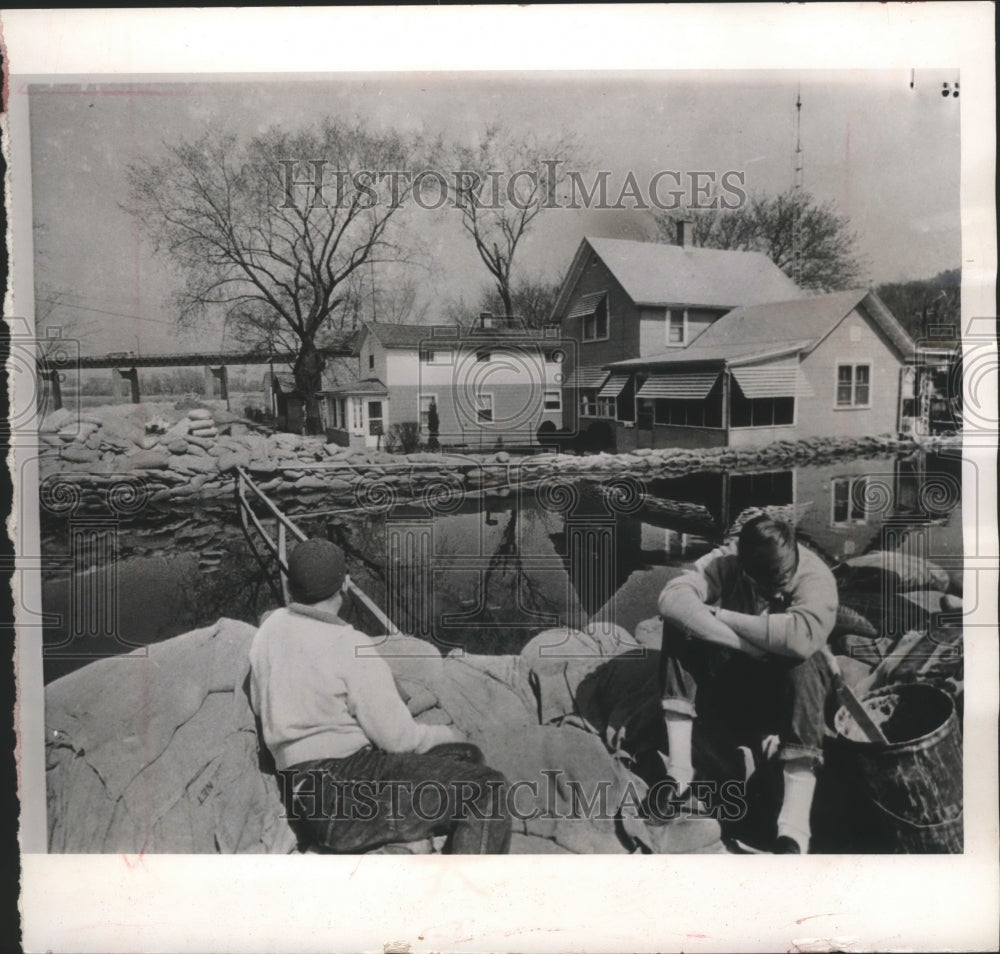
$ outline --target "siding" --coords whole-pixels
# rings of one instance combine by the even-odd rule
[[[440,443],[457,444],[461,443],[491,446],[501,437],[505,442],[533,442],[538,428],[543,421],[548,420],[559,426],[561,418],[560,411],[544,411],[541,391],[516,384],[487,385],[483,390],[493,395],[494,421],[492,425],[475,421],[470,404],[450,386],[437,387],[431,384],[393,386],[390,390],[389,415],[391,423],[419,420],[420,396],[435,395],[439,420],[439,438]]]
[[[567,314],[583,295],[606,291],[609,320],[609,336],[607,340],[595,342],[583,342],[583,319],[562,317],[561,326],[562,337],[571,341],[563,371],[567,379],[578,364],[582,367],[598,367],[611,362],[639,356],[640,330],[639,311],[609,270],[595,255],[586,264],[572,294],[568,298]],[[574,391],[563,388],[564,427],[577,427],[577,403]]]
[[[813,396],[803,396],[798,399],[796,411],[797,433],[802,436],[859,436],[892,433],[896,432],[901,362],[883,337],[856,308],[843,320],[817,349],[803,360],[801,369],[813,392]],[[837,409],[835,405],[836,393],[836,367],[838,363],[869,363],[871,367],[871,407],[867,409]]]

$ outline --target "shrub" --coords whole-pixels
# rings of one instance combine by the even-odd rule
[[[384,449],[391,453],[400,453],[407,454],[416,452],[420,445],[420,423],[413,421],[395,423],[389,427],[384,439]]]

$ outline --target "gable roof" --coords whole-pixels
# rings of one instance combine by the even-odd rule
[[[553,307],[553,315],[559,316],[571,305],[570,297],[590,253],[597,255],[636,305],[659,307],[671,305],[684,305],[723,308],[798,297],[806,294],[763,253],[713,249],[631,240],[584,237]]]
[[[365,329],[377,339],[384,348],[410,349],[418,349],[420,345],[433,337],[436,326],[411,324],[391,324],[378,322],[365,324]]]
[[[710,362],[736,363],[762,360],[790,353],[813,351],[854,309],[860,309],[886,337],[902,359],[913,356],[914,343],[874,292],[865,288],[738,308],[724,315],[702,332],[691,346],[651,356],[615,363],[615,367]]]

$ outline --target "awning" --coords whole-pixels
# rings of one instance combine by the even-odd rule
[[[582,389],[601,388],[611,372],[600,368],[576,368],[564,385],[566,387]]]
[[[627,385],[631,375],[625,374],[612,373],[610,377],[598,393],[597,397],[604,398],[617,398]]]
[[[797,358],[790,361],[772,362],[763,365],[732,367],[731,372],[743,393],[748,399],[790,397],[804,393],[800,383],[799,367]]]
[[[712,389],[720,374],[719,370],[707,372],[687,373],[653,373],[637,392],[637,397],[645,399],[686,399],[703,400]]]
[[[595,313],[603,300],[606,296],[606,292],[601,292],[583,295],[566,316],[569,318],[577,318],[593,314]]]

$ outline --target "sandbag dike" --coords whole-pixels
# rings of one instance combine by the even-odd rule
[[[887,455],[914,450],[914,443],[890,436],[843,439],[817,438],[777,442],[758,449],[642,449],[629,453],[583,455],[545,453],[515,458],[505,451],[483,454],[432,453],[392,454],[381,451],[347,449],[320,439],[284,433],[266,433],[224,409],[203,406],[185,408],[168,404],[102,406],[79,414],[65,409],[47,414],[39,428],[40,497],[43,509],[58,513],[108,507],[133,513],[146,504],[224,496],[232,492],[232,474],[240,466],[269,494],[315,495],[354,506],[385,506],[400,497],[447,503],[457,494],[478,491],[503,493],[515,487],[543,483],[554,477],[607,479],[630,476],[640,479],[684,474],[703,470],[771,468],[857,456]],[[921,446],[937,450],[949,440],[937,438]]]
[[[217,623],[122,657],[99,660],[48,685],[45,700],[49,851],[58,852],[294,853],[300,849],[284,815],[273,766],[259,739],[248,697],[248,650],[255,629],[247,623],[221,618]],[[664,744],[657,677],[661,622],[655,617],[638,624],[635,633],[598,621],[582,631],[559,628],[538,633],[518,655],[480,656],[454,650],[443,656],[432,643],[404,636],[382,638],[379,645],[411,713],[418,722],[456,725],[516,787],[513,853],[720,853],[726,850],[714,820],[689,820],[665,827],[649,827],[637,817],[636,807],[647,790],[648,767]],[[886,552],[858,558],[837,571],[843,609],[830,642],[846,681],[861,695],[915,682],[947,691],[961,718],[963,689],[961,599],[948,575],[930,562]],[[829,757],[817,790],[813,846],[820,851],[888,850],[857,826],[862,811],[850,761],[831,730]],[[695,762],[701,773],[736,779],[740,768],[720,760],[719,751],[696,733]],[[900,637],[887,636],[886,620],[897,613],[900,600],[908,604],[915,627]],[[441,838],[384,848],[381,853],[425,853],[441,850]]]

